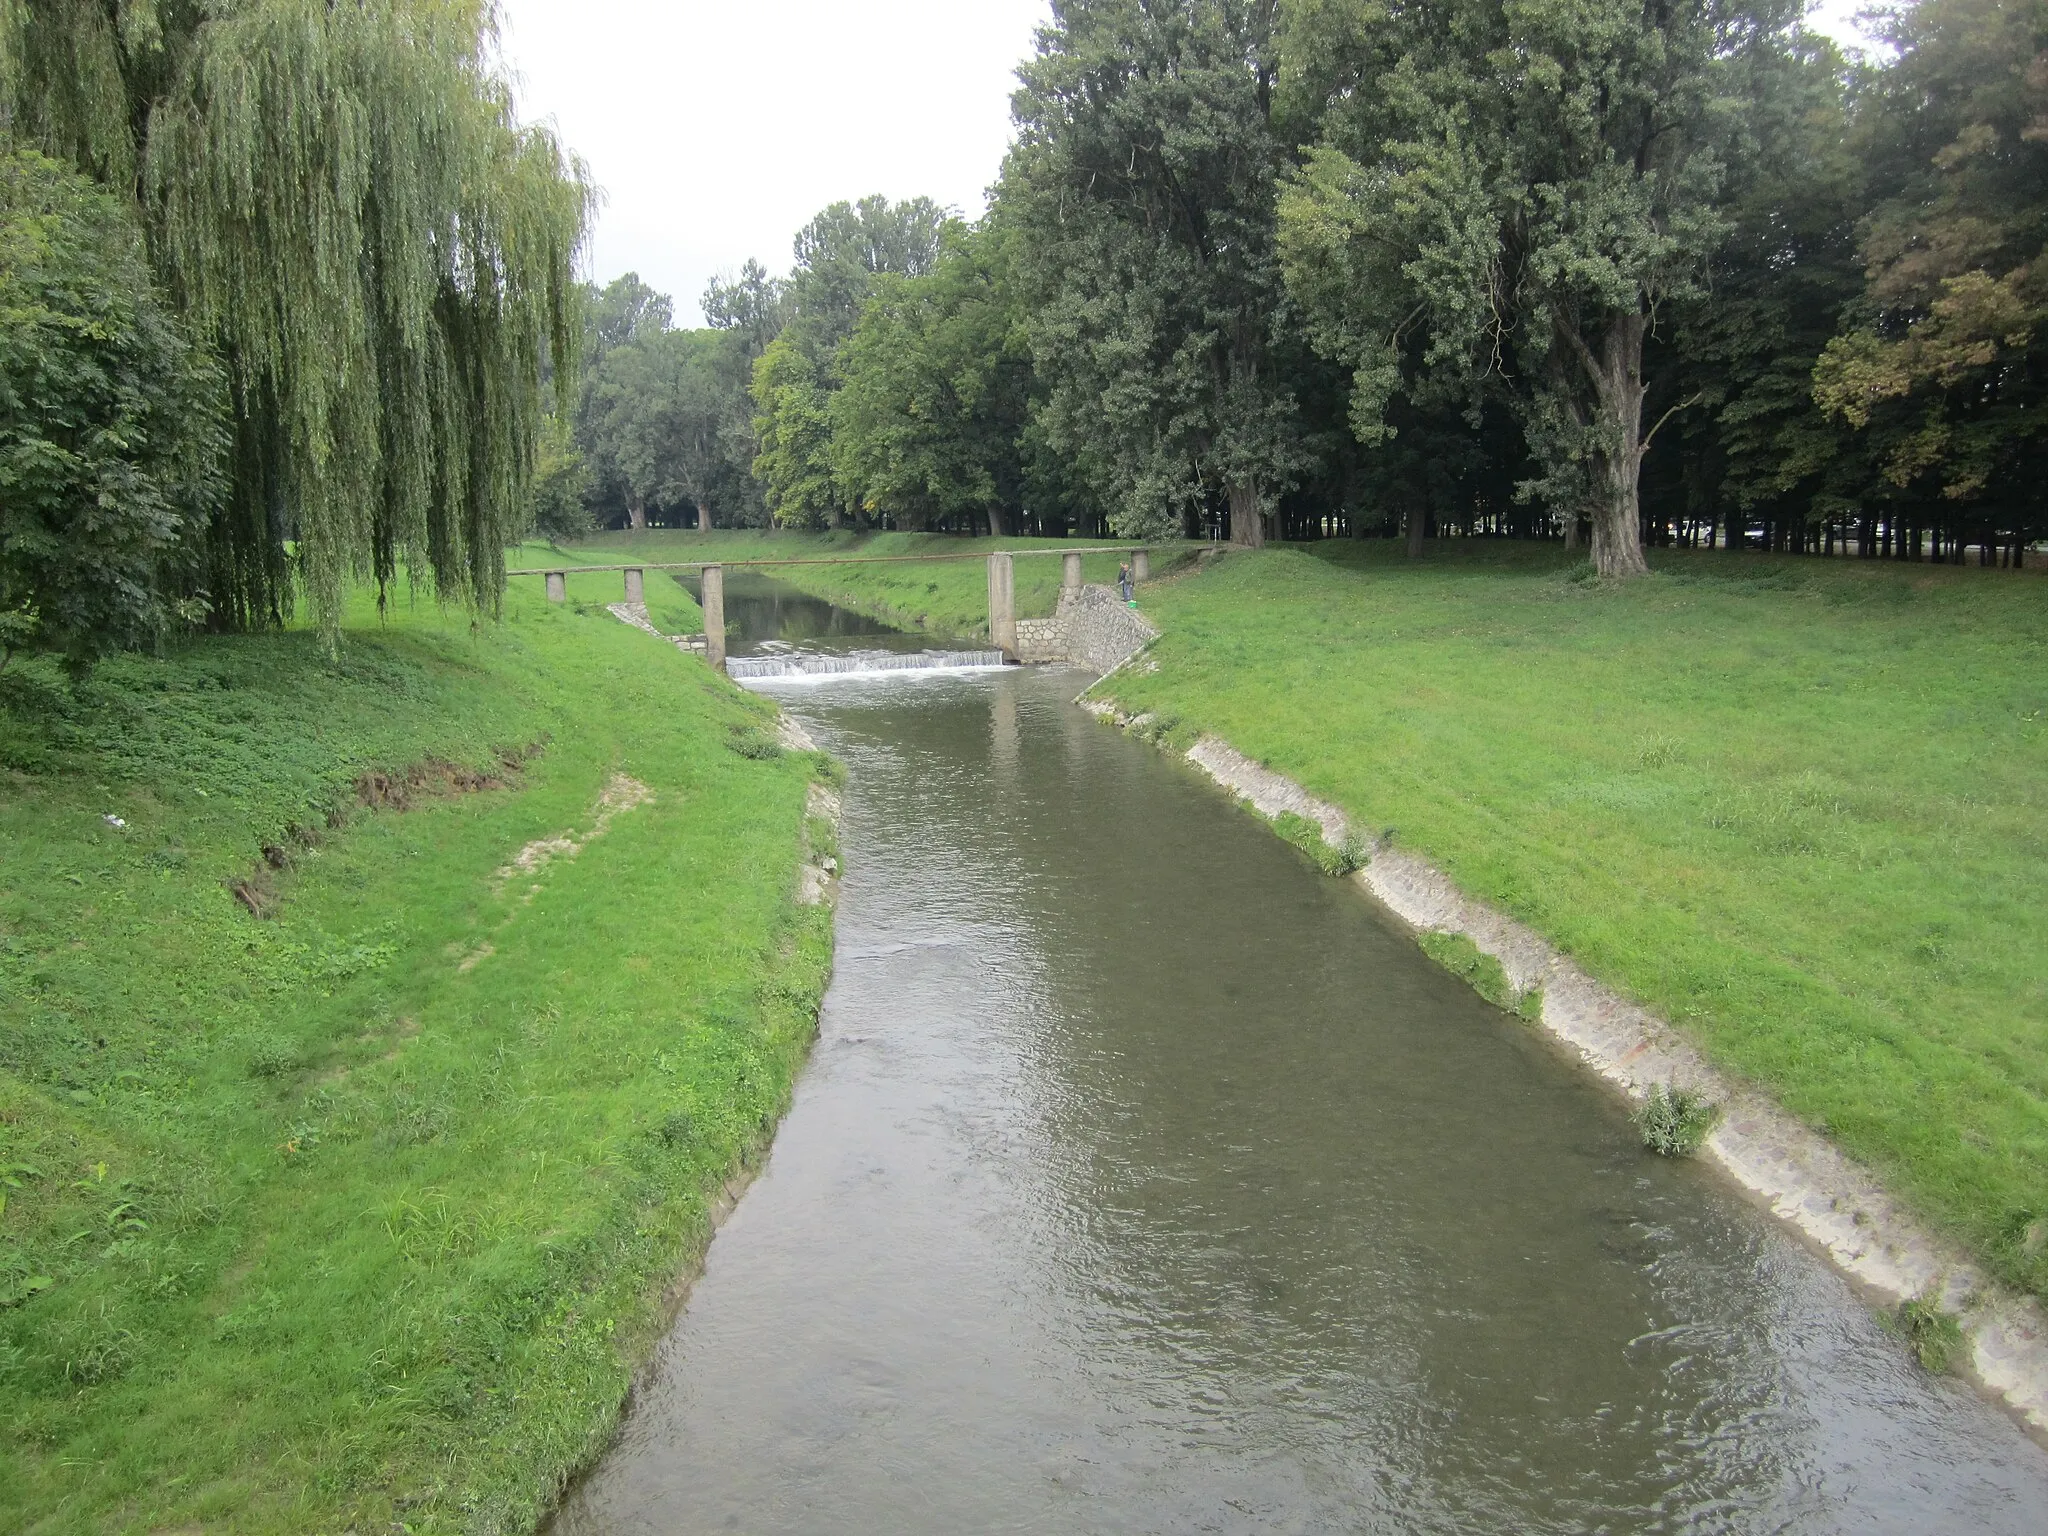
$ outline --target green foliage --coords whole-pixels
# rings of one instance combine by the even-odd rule
[[[1743,147],[1758,78],[1774,69],[1800,12],[1782,0],[1718,6],[1697,0],[1649,8],[1624,0],[1503,6],[1484,0],[1391,10],[1357,0],[1294,7],[1288,43],[1325,134],[1282,199],[1282,246],[1290,284],[1321,345],[1355,369],[1352,417],[1363,442],[1382,442],[1392,430],[1386,408],[1397,393],[1436,410],[1471,408],[1488,391],[1511,400],[1540,472],[1523,487],[1573,519],[1591,514],[1595,564],[1604,576],[1642,573],[1638,477],[1645,446],[1643,348],[1653,315],[1700,292],[1709,258],[1729,233],[1721,202],[1726,159]]]
[[[583,238],[591,191],[548,133],[520,125],[494,61],[495,9],[485,0],[445,5],[418,0],[230,0],[201,6],[65,1],[0,9],[0,66],[18,130],[135,202],[163,288],[223,364],[234,416],[228,499],[207,527],[198,582],[222,625],[273,623],[290,608],[294,573],[331,644],[350,582],[360,572],[388,586],[402,565],[448,600],[494,610],[502,582],[502,550],[519,534],[541,420],[544,359],[563,377],[575,343],[573,261]]]
[[[340,664],[308,633],[202,639],[158,659],[112,656],[74,689],[47,657],[18,660],[0,679],[0,841],[8,851],[0,907],[0,1315],[0,1528],[530,1531],[565,1478],[605,1441],[634,1370],[668,1319],[663,1297],[708,1238],[708,1201],[761,1146],[809,1040],[831,953],[830,914],[793,904],[811,754],[751,762],[724,750],[731,728],[756,729],[758,706],[644,633],[513,590],[505,624],[480,631],[429,602],[379,620],[367,594],[352,608]],[[483,768],[504,787],[419,793],[406,811],[358,808],[357,778],[433,758]],[[523,846],[591,829],[594,803],[618,771],[654,793],[576,853],[510,882],[499,874]],[[257,922],[223,888],[294,824],[320,833],[275,880],[275,915]]]
[[[589,467],[566,418],[550,414],[545,420],[539,442],[531,492],[532,507],[531,530],[546,539],[573,538],[593,531],[594,525],[587,503],[590,481]]]
[[[1720,1119],[1720,1108],[1694,1090],[1655,1083],[1633,1117],[1646,1148],[1664,1157],[1688,1157],[1694,1155]]]
[[[1285,308],[1274,235],[1274,186],[1287,149],[1271,113],[1279,60],[1271,0],[1079,0],[1059,7],[1020,74],[1017,142],[1004,166],[997,215],[1016,227],[1020,269],[1032,302],[1031,339],[1045,397],[1038,419],[1052,449],[1071,458],[1118,533],[1143,538],[1200,529],[1205,514],[1229,511],[1231,538],[1248,546],[1264,542],[1265,520],[1305,466],[1296,407],[1276,341]]]
[[[919,531],[939,518],[988,513],[1001,533],[1002,508],[1019,506],[1024,474],[1020,451],[1030,379],[1029,356],[997,236],[948,223],[933,270],[919,277],[883,278],[835,360],[840,383],[829,407],[830,453],[835,481],[846,497],[871,515],[887,511],[898,530]]]
[[[109,651],[153,643],[187,617],[175,597],[178,551],[188,529],[204,527],[223,490],[219,462],[225,440],[218,374],[189,342],[156,293],[130,210],[95,184],[30,150],[0,153],[0,665],[20,648],[59,650],[76,670]]]
[[[1520,1013],[1524,1011],[1527,996],[1512,985],[1498,959],[1484,952],[1466,935],[1432,930],[1421,935],[1417,941],[1424,953],[1446,970],[1464,980],[1485,999],[1503,1010]]]
[[[575,421],[575,445],[590,469],[583,489],[586,531],[598,517],[642,528],[653,515],[683,515],[733,526],[762,524],[767,515],[750,468],[756,452],[749,392],[755,362],[781,325],[781,287],[750,262],[744,276],[730,284],[713,281],[704,298],[705,311],[717,321],[710,329],[676,330],[671,326],[673,303],[630,272],[602,289],[587,289],[585,362]]]
[[[760,449],[752,470],[764,485],[767,504],[778,526],[816,528],[838,524],[844,501],[832,464],[831,393],[823,368],[802,335],[785,333],[769,346],[755,365],[751,395],[758,410],[753,424]]]
[[[2039,6],[1979,0],[1923,0],[1887,15],[1885,34],[1900,56],[1874,80],[1860,130],[1879,197],[1862,222],[1860,245],[1869,280],[1851,323],[1828,346],[1815,375],[1815,394],[1826,411],[1869,436],[1883,486],[1899,500],[1981,504],[1995,539],[2041,533],[2039,479],[2048,355],[2048,38]]]
[[[1283,770],[1358,826],[1399,826],[1400,842],[1448,873],[1463,890],[1528,924],[1590,974],[1673,1022],[1721,1068],[1760,1087],[1882,1176],[1888,1188],[2010,1285],[2048,1295],[2048,1040],[2037,956],[2048,948],[2048,785],[2040,756],[2048,740],[2048,640],[2038,583],[2022,572],[1653,549],[1647,582],[1568,584],[1564,552],[1477,538],[1450,542],[1421,563],[1382,541],[1233,556],[1147,592],[1146,615],[1164,629],[1143,670],[1126,668],[1101,689],[1126,713],[1167,713]]]
[[[1273,821],[1275,829],[1283,839],[1298,849],[1325,874],[1334,877],[1348,876],[1368,862],[1365,851],[1355,834],[1349,834],[1341,846],[1333,846],[1327,842],[1322,826],[1312,819],[1292,812],[1281,812]]]
[[[1956,1317],[1940,1308],[1938,1301],[1921,1298],[1910,1298],[1900,1304],[1889,1321],[1910,1346],[1918,1363],[1927,1371],[1938,1374],[1948,1371],[1958,1358],[1967,1355],[1967,1345]]]
[[[708,508],[728,469],[723,438],[730,392],[717,367],[724,340],[716,331],[661,331],[605,351],[585,379],[578,433],[597,481],[618,491],[629,509],[633,526],[643,526],[650,504]]]
[[[891,278],[916,280],[931,272],[939,258],[944,212],[926,197],[898,203],[873,197],[827,207],[796,235],[797,264],[783,292],[787,327],[759,356],[752,375],[753,431],[760,450],[752,470],[765,487],[766,505],[780,526],[809,528],[841,525],[846,510],[865,513],[865,492],[878,467],[864,440],[835,444],[834,398],[842,382],[837,357],[875,292]],[[874,415],[878,387],[870,383],[864,405],[848,407],[854,418],[866,418],[870,439],[882,424]],[[870,377],[889,347],[873,331],[863,348]],[[841,460],[862,482],[850,485],[841,476]],[[920,509],[906,506],[906,518]]]

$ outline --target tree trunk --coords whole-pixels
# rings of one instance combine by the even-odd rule
[[[1427,510],[1424,504],[1411,504],[1407,512],[1406,527],[1406,554],[1411,558],[1419,558],[1424,552],[1424,546],[1427,529]]]
[[[1002,510],[999,505],[991,503],[987,510],[987,514],[991,537],[1000,538],[1007,536],[1003,523]]]
[[[636,496],[630,499],[628,504],[629,516],[629,527],[635,531],[645,530],[646,524],[645,501]]]
[[[1601,493],[1592,510],[1592,551],[1594,567],[1601,577],[1624,578],[1648,574],[1642,545],[1639,493],[1640,469],[1647,445],[1642,432],[1642,408],[1646,392],[1641,361],[1647,320],[1639,312],[1615,316],[1608,323],[1594,373],[1607,440],[1598,458]]]
[[[1257,492],[1252,486],[1242,483],[1233,483],[1228,491],[1231,526],[1230,537],[1232,543],[1240,547],[1254,549],[1264,547],[1265,541]]]

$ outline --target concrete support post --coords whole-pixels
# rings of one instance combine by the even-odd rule
[[[1149,581],[1149,551],[1141,549],[1135,552],[1133,560],[1133,572],[1134,582],[1141,583]]]
[[[1063,557],[1063,590],[1068,593],[1078,593],[1082,585],[1082,556],[1077,553],[1065,553]]]
[[[545,575],[547,600],[556,604],[564,603],[566,599],[566,573],[559,571],[549,571]]]
[[[701,575],[701,605],[704,615],[707,661],[714,670],[722,672],[726,669],[726,637],[723,601],[723,568],[716,564],[704,566]]]
[[[995,553],[988,556],[988,575],[990,631],[993,644],[1012,660],[1017,656],[1018,645],[1014,599],[1014,572],[1012,555],[1005,553]]]
[[[645,600],[643,571],[639,568],[627,568],[624,572],[624,601],[628,604],[636,604],[644,606]]]

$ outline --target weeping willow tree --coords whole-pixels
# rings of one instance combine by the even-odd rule
[[[382,598],[402,570],[444,599],[495,612],[503,586],[503,549],[518,537],[542,418],[544,361],[565,381],[577,335],[573,270],[594,197],[581,168],[545,130],[520,125],[497,61],[493,0],[0,0],[0,124],[133,199],[161,286],[222,363],[233,411],[229,496],[189,553],[191,576],[222,628],[282,623],[300,587],[331,644],[349,582],[372,577]]]

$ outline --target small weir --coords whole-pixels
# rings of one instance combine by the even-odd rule
[[[896,652],[864,651],[847,654],[823,654],[812,652],[728,657],[727,674],[737,681],[837,677],[866,677],[908,672],[964,672],[1003,668],[1007,664],[1000,650]]]
[[[754,674],[849,771],[835,968],[815,1049],[767,1165],[711,1246],[706,1271],[627,1409],[617,1441],[558,1511],[553,1536],[809,1533],[1373,1532],[1396,1536],[1577,1536],[1597,1532],[1802,1536],[2039,1536],[2048,1504],[2048,1455],[1959,1381],[1928,1375],[1828,1267],[1704,1168],[1647,1155],[1621,1107],[1530,1031],[1435,965],[1352,885],[1328,879],[1204,780],[1072,705],[1075,671],[1019,667],[953,674],[925,664],[822,673],[783,605],[778,630],[742,653],[800,670]]]

